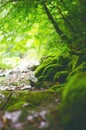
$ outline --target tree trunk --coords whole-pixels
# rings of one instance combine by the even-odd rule
[[[43,6],[49,19],[54,27],[56,31],[59,35],[63,41],[64,40],[67,41],[69,44],[69,39],[68,38],[61,30],[57,23],[54,19],[50,12],[45,3],[43,3]]]

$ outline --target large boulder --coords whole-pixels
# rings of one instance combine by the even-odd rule
[[[63,95],[62,98],[62,102],[60,108],[59,107],[60,112],[61,122],[63,126],[64,130],[86,130],[86,72],[80,72],[82,73],[78,73],[71,77],[67,85],[67,86],[64,87]]]
[[[55,79],[55,81],[59,79],[59,81],[63,83],[64,82],[65,82],[68,75],[68,72],[67,71],[69,66],[70,60],[71,62],[71,58],[68,54],[68,56],[62,55],[61,56],[57,58],[56,56],[54,57],[49,57],[43,61],[37,69],[36,68],[35,75],[38,79],[38,81],[54,81]],[[60,72],[61,70],[61,74]]]
[[[54,64],[58,63],[58,58],[56,57],[49,57],[43,61],[37,68],[35,71],[35,76],[37,77],[42,76],[42,74],[45,68]]]

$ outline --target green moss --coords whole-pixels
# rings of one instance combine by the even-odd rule
[[[42,73],[45,67],[45,65],[41,64],[41,65],[36,68],[38,69],[36,69],[34,74],[35,74],[36,77],[39,77]]]
[[[59,84],[57,85],[55,84],[51,86],[48,91],[55,92],[59,93],[57,94],[61,96],[64,88],[65,86],[65,84]]]
[[[59,81],[57,82],[64,83],[65,82],[68,76],[68,71],[59,71],[61,72],[57,72],[54,77],[54,81]]]
[[[63,56],[62,54],[59,58],[58,63],[62,65],[62,70],[64,70],[68,69],[68,66],[72,59],[72,58],[69,53],[68,55],[64,54]]]
[[[68,66],[72,72],[77,66],[78,60],[79,60],[79,56],[75,55],[74,56],[73,54],[72,59],[69,64]]]
[[[14,93],[13,94],[10,99],[6,106],[5,106],[4,110],[8,110],[12,111],[21,109],[21,110],[25,109],[28,110],[32,110],[33,109],[34,110],[39,108],[41,104],[41,106],[47,105],[47,103],[53,102],[55,99],[54,95],[53,97],[54,93],[53,92],[49,92],[45,91],[41,92],[40,91],[36,92],[30,92],[27,90],[23,91],[17,91]],[[27,107],[23,107],[25,103],[26,104],[27,102]],[[8,97],[9,94],[10,93],[6,93]]]
[[[86,61],[86,50],[84,51],[83,49],[82,51],[79,55],[79,59],[77,65],[79,65],[84,62]]]
[[[68,78],[68,79],[73,75],[79,72],[83,72],[86,71],[86,62],[83,62],[83,63],[76,67],[70,74]]]
[[[64,129],[65,130],[86,130],[86,72],[81,73],[77,74],[72,77],[71,78],[68,83],[66,87],[64,88],[62,100],[62,105],[60,107],[61,119]]]
[[[41,75],[42,75],[43,70],[48,66],[54,64],[58,62],[56,61],[58,61],[56,57],[52,58],[53,57],[48,57],[50,58],[45,59],[42,64],[38,66],[35,72],[35,76],[37,77]]]
[[[0,68],[3,69],[12,69],[12,65],[8,65],[4,63],[1,62],[0,64]]]
[[[41,63],[49,65],[47,64],[53,64],[58,63],[58,58],[54,56],[52,57],[48,57]]]
[[[44,80],[44,76],[39,76],[38,78],[38,82],[42,82]]]
[[[35,76],[38,78],[38,82],[36,83],[36,87],[38,88],[42,87],[45,88],[47,87],[45,83],[42,82],[49,81],[55,82],[56,81],[61,83],[65,83],[69,73],[68,71],[69,71],[68,67],[70,67],[69,64],[71,60],[72,59],[70,55],[69,54],[67,55],[61,55],[59,58],[55,57],[47,57],[36,70],[35,72]]]
[[[43,71],[42,76],[45,76],[44,78],[46,79],[44,80],[50,80],[51,81],[52,80],[53,82],[53,78],[56,73],[56,72],[61,70],[61,65],[57,64],[52,64],[54,65],[50,65],[46,67]]]
[[[78,66],[74,71],[75,72],[79,72],[86,71],[86,62],[84,62]]]
[[[36,84],[36,88],[42,88],[46,89],[51,87],[51,86],[55,83],[51,81],[40,81],[42,82],[37,82]]]

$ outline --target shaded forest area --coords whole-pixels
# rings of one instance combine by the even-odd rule
[[[86,0],[24,0],[0,0],[0,130],[40,130],[38,129],[47,130],[86,130],[86,74]]]

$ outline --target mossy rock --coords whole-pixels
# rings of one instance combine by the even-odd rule
[[[43,60],[42,64],[51,64],[58,63],[58,57],[54,56],[53,57],[51,56],[49,57],[47,57],[47,58]]]
[[[68,78],[68,79],[73,75],[80,72],[85,72],[86,70],[86,62],[83,62],[83,63],[76,67],[70,74]]]
[[[56,57],[49,57],[43,61],[41,65],[37,68],[35,72],[35,76],[40,80],[38,81],[54,81],[54,77],[56,74],[58,72],[62,71],[66,71],[68,68],[69,63],[71,60],[71,59],[70,55],[63,55],[58,58]],[[64,83],[68,75],[67,72],[62,72],[60,73],[59,73],[59,77],[61,78],[58,78],[60,82]],[[55,79],[56,81],[56,78]]]
[[[54,81],[57,81],[61,83],[65,83],[68,76],[68,71],[59,71],[61,72],[57,72],[54,77]]]
[[[63,90],[66,84],[57,84],[59,85],[56,84],[52,85],[49,89],[49,91],[53,92],[57,92],[59,96],[60,94],[60,98],[61,97]]]
[[[39,88],[47,89],[51,87],[54,83],[55,82],[48,81],[44,81],[42,82],[37,82],[36,84],[36,88],[41,89]]]
[[[57,71],[61,71],[62,66],[58,64],[51,64],[53,65],[49,65],[44,68],[39,68],[39,70],[37,70],[37,72],[35,74],[36,77],[38,77],[38,81],[48,81],[46,80],[51,81],[53,81],[54,75],[55,75]]]
[[[77,66],[78,60],[79,60],[79,56],[74,55],[73,54],[72,59],[68,65],[69,70],[70,72],[74,70]]]
[[[75,72],[79,72],[86,71],[86,62],[84,62],[77,67],[76,68],[74,71]]]
[[[63,93],[62,99],[62,103],[59,109],[60,111],[61,122],[63,126],[64,130],[86,130],[86,72],[83,72],[79,73],[75,75],[72,77],[71,78],[68,83],[67,86],[65,86]]]
[[[38,82],[40,82],[44,81],[44,76],[39,76],[38,78]]]
[[[51,57],[48,58],[44,60],[46,61],[43,61],[43,63],[37,67],[36,71],[35,69],[35,76],[37,77],[41,75],[42,75],[43,70],[47,67],[47,66],[52,65],[56,63],[57,63],[58,60],[57,57],[51,58],[53,57],[49,58]]]
[[[86,61],[86,49],[78,51],[74,51],[73,49],[72,54],[72,59],[70,64],[72,64],[72,70],[79,66],[81,64]],[[71,52],[70,51],[70,53],[71,53]]]
[[[86,49],[84,52],[83,50],[81,54],[80,52],[79,59],[77,65],[79,65],[84,62],[86,61]]]
[[[66,70],[67,69],[70,62],[71,62],[72,58],[70,55],[63,55],[59,57],[58,63],[62,65],[62,70]]]
[[[40,65],[39,65],[35,71],[34,75],[37,77],[39,77],[42,73],[45,67],[46,66],[42,64]]]
[[[54,75],[55,75],[57,71],[61,71],[62,66],[58,64],[52,64],[54,65],[50,65],[46,67],[43,71],[42,76],[44,76],[44,80],[53,81]]]

